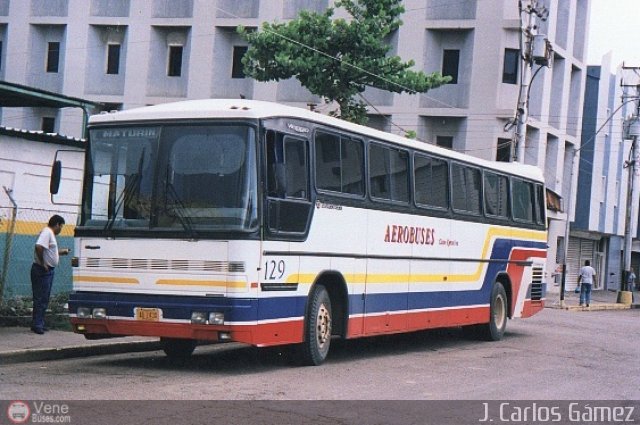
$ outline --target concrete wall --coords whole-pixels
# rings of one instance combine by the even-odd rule
[[[81,183],[83,150],[49,143],[32,141],[0,134],[0,276],[4,284],[3,297],[31,296],[31,287],[29,274],[33,258],[34,244],[38,234],[47,223],[51,215],[58,214],[65,218],[66,224],[58,238],[59,247],[73,248],[73,231],[77,218],[78,207],[54,205],[50,202],[49,187],[49,179],[51,167],[56,151],[62,149],[75,151],[60,153],[63,163],[63,180],[57,202],[78,203]],[[67,292],[71,290],[71,276],[70,257],[62,257],[55,275],[53,293]],[[13,220],[13,211],[17,211],[17,220]],[[6,194],[5,187],[10,191],[10,195]],[[14,201],[18,209],[14,210]]]

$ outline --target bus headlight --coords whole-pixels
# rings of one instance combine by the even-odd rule
[[[104,308],[94,308],[92,312],[93,316],[93,318],[98,319],[105,319],[107,315],[106,313],[106,309]]]
[[[213,312],[209,313],[209,324],[216,325],[223,325],[224,323],[224,313],[220,312]]]
[[[207,315],[203,312],[192,312],[191,319],[191,323],[196,324],[206,324],[207,320]]]
[[[79,307],[77,310],[76,316],[79,318],[91,318],[91,309],[86,307]]]

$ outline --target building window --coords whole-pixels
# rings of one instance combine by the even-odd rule
[[[59,70],[60,46],[60,42],[49,42],[48,45],[47,57],[46,66],[46,72],[51,73],[57,73]]]
[[[233,46],[232,70],[232,78],[238,78],[240,79],[245,78],[244,70],[242,62],[242,59],[249,48],[246,46]]]
[[[451,76],[451,81],[447,84],[457,84],[458,80],[459,59],[460,51],[458,50],[444,50],[443,54],[442,75],[445,76]]]
[[[55,131],[55,117],[43,117],[41,123],[41,130],[45,133],[54,133]]]
[[[120,57],[121,45],[119,44],[108,44],[107,49],[107,66],[106,73],[109,74],[115,75],[119,74]]]
[[[519,61],[520,59],[519,50],[515,49],[505,49],[502,82],[510,84],[517,84],[518,76]]]
[[[496,153],[496,161],[505,162],[511,162],[511,152],[512,140],[504,138],[498,138],[498,141]]]
[[[167,75],[171,77],[177,77],[181,76],[182,69],[183,45],[170,45],[169,47],[168,68]]]
[[[453,149],[453,137],[451,136],[436,136],[436,145],[442,147],[449,149]]]

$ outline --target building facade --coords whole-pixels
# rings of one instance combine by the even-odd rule
[[[305,107],[312,102],[321,113],[332,109],[294,80],[260,83],[244,77],[239,62],[247,46],[234,30],[239,25],[257,29],[263,21],[283,21],[296,17],[301,10],[321,11],[334,4],[328,0],[0,0],[0,79],[109,104],[114,110],[193,98],[246,98],[275,101]],[[370,104],[370,126],[393,132],[415,131],[419,139],[490,160],[509,160],[512,131],[505,131],[515,114],[523,68],[519,59],[522,23],[517,0],[404,0],[403,26],[388,38],[393,52],[405,60],[414,59],[417,68],[428,72],[439,71],[454,77],[450,84],[419,95],[400,95],[369,88],[363,95]],[[538,33],[546,34],[553,47],[552,67],[536,66],[530,71],[535,77],[530,87],[529,117],[523,162],[543,168],[549,189],[563,198],[562,207],[549,210],[549,272],[556,270],[558,245],[564,235],[568,189],[572,186],[571,160],[580,143],[582,104],[587,71],[585,60],[590,0],[538,0],[548,10],[548,20],[535,19]],[[76,110],[4,109],[1,124],[14,127],[52,131],[77,136],[81,135],[81,118]],[[337,17],[345,13],[337,8]]]
[[[636,103],[630,96],[637,96],[636,88],[623,85],[636,85],[639,81],[632,71],[627,72],[620,66],[612,74],[611,54],[604,57],[601,65],[588,67],[585,94],[582,135],[579,163],[575,220],[571,225],[571,234],[569,242],[569,261],[573,276],[587,258],[597,264],[601,271],[596,287],[616,290],[620,289],[623,276],[623,251],[630,169],[627,165],[631,157],[631,141],[625,131],[625,121],[635,113]],[[637,275],[640,259],[638,240],[638,216],[631,223],[631,232],[635,240],[632,249],[632,266]],[[637,194],[634,203],[639,203]]]

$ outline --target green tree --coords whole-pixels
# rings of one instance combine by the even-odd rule
[[[261,31],[249,31],[242,27],[237,30],[250,45],[243,59],[245,74],[259,81],[281,80],[295,77],[312,93],[339,105],[339,113],[333,113],[346,120],[358,123],[366,123],[366,103],[356,97],[369,86],[398,93],[422,93],[446,83],[451,79],[438,73],[427,74],[409,69],[415,65],[414,61],[403,62],[400,57],[387,55],[391,47],[386,41],[386,37],[403,25],[400,16],[404,11],[401,0],[338,0],[334,6],[343,8],[351,15],[352,19],[333,19],[334,8],[329,8],[323,13],[302,11],[298,18],[285,23],[263,23]]]

